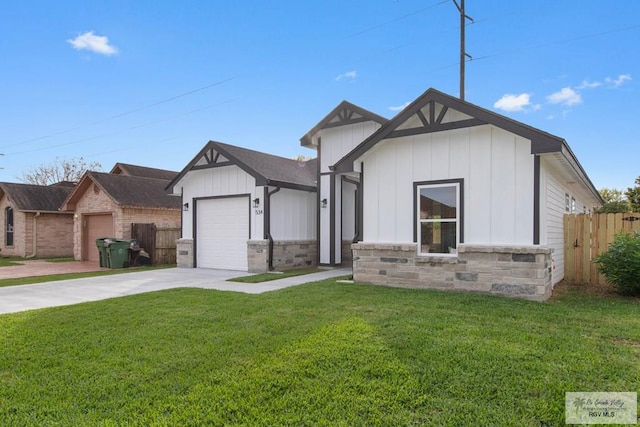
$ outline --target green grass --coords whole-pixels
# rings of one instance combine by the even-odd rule
[[[230,279],[227,281],[231,281],[245,283],[257,283],[281,279],[284,278],[315,273],[322,270],[315,267],[311,268],[304,268],[287,270],[276,272],[270,272],[257,274],[248,276],[244,276]]]
[[[177,289],[102,301],[0,316],[0,425],[77,426],[97,425],[160,426],[303,426],[468,426],[560,426],[564,425],[564,400],[566,391],[637,391],[640,383],[640,300],[566,291],[547,304],[488,296],[337,283],[329,280],[258,295],[195,289]]]
[[[74,262],[76,261],[74,258],[70,257],[66,258],[53,258],[45,259],[45,261],[54,263],[69,262]]]
[[[169,268],[175,267],[175,265],[161,265],[159,266],[153,266],[135,267],[119,269],[102,270],[98,271],[77,273],[69,273],[50,275],[25,277],[17,278],[0,279],[0,287],[41,283],[53,281],[91,277],[112,275],[132,272],[138,270],[143,270]]]
[[[23,265],[23,262],[19,262],[24,260],[25,259],[18,257],[14,257],[0,256],[0,267],[12,266]]]

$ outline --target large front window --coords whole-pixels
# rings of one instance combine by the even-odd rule
[[[456,254],[458,244],[461,240],[460,226],[461,220],[461,181],[450,182],[426,183],[416,184],[417,233],[418,253],[423,254]]]

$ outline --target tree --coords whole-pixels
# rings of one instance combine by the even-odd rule
[[[310,160],[314,158],[313,157],[304,155],[303,154],[299,154],[293,159],[299,162],[305,162]]]
[[[48,164],[43,164],[33,168],[22,174],[21,180],[26,183],[38,185],[49,185],[64,181],[78,182],[87,170],[102,170],[102,165],[98,162],[93,162],[88,164],[81,156],[80,158],[62,159],[58,158],[54,161]]]
[[[627,188],[625,194],[630,205],[632,212],[640,212],[640,176],[635,181],[635,187],[631,188]]]
[[[625,198],[622,191],[617,189],[603,188],[599,190],[600,195],[604,202],[605,202],[603,206],[595,210],[596,213],[623,213],[631,211],[629,203]]]

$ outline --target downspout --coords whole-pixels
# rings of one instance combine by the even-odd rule
[[[27,259],[36,257],[37,251],[37,219],[41,214],[42,213],[38,211],[34,216],[33,219],[33,224],[32,243],[33,253],[25,258],[27,258]]]
[[[265,234],[268,240],[268,267],[269,271],[274,271],[273,260],[273,249],[274,243],[273,239],[271,235],[270,224],[270,204],[271,196],[276,193],[280,191],[281,187],[277,187],[272,191],[268,191],[267,196],[265,202]]]

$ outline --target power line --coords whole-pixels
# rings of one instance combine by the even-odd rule
[[[573,38],[553,41],[527,47],[517,48],[473,58],[474,61],[515,53],[526,52],[531,50],[538,49],[560,44],[570,43],[576,41],[610,34],[618,32],[626,31],[640,28],[640,24],[635,24],[637,25],[614,29],[602,32],[578,36]]]
[[[78,126],[71,128],[22,141],[9,145],[15,146],[50,138],[71,132],[80,129],[104,123],[114,119],[133,114],[166,103],[170,102],[183,97],[191,95],[236,79],[238,77],[232,77],[219,81],[215,82],[199,88],[168,98],[152,103],[142,107],[131,110],[83,125]],[[14,155],[18,153],[10,153]]]
[[[133,125],[117,131],[108,133],[79,139],[63,143],[52,145],[21,151],[7,153],[7,155],[13,155],[30,153],[39,151],[67,146],[77,144],[83,142],[91,141],[117,135],[136,129],[162,122],[166,122],[174,119],[222,105],[235,101],[232,99],[215,104],[185,112],[180,114],[169,116],[159,119]]]
[[[364,29],[355,33],[349,35],[345,38],[350,38],[358,36],[365,33],[399,21],[418,14],[443,4],[449,2],[449,0],[443,0],[429,6],[414,11],[396,18]]]

